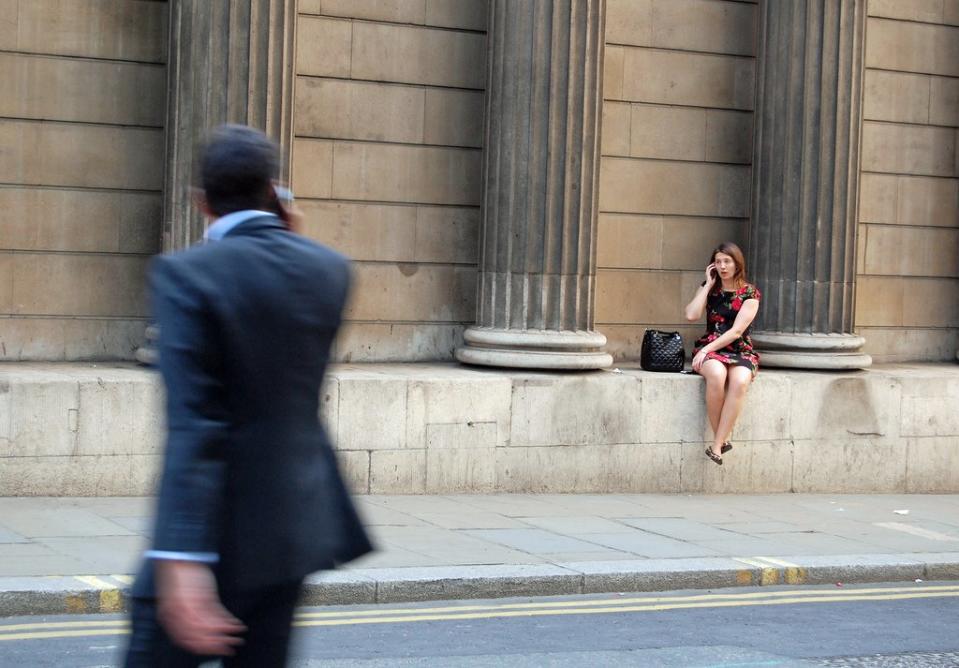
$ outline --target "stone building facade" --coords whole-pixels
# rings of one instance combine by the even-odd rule
[[[233,119],[266,127],[287,148],[289,178],[307,216],[305,233],[354,258],[356,286],[335,358],[351,362],[452,360],[468,329],[481,330],[521,301],[523,317],[502,328],[521,331],[505,345],[537,350],[557,344],[521,338],[536,329],[594,332],[571,347],[581,353],[636,360],[644,328],[679,329],[690,341],[702,327],[682,322],[682,306],[696,288],[712,247],[726,238],[745,246],[767,297],[761,328],[808,336],[811,345],[773,338],[766,344],[795,353],[851,354],[877,362],[954,360],[959,334],[959,0],[605,0],[558,0],[552,3],[478,0],[0,0],[0,160],[0,360],[129,360],[142,340],[148,316],[144,278],[150,256],[196,238],[197,221],[186,212],[191,147],[210,123]],[[564,181],[544,165],[539,176],[559,194],[561,215],[543,214],[524,263],[499,265],[489,239],[529,232],[508,214],[492,224],[492,204],[490,184],[508,179],[503,160],[534,166],[547,141],[579,170]],[[561,117],[579,122],[562,139],[529,131],[527,157],[520,156],[514,128],[490,122],[487,100],[534,120],[551,110],[550,85],[524,97],[523,64],[572,89]],[[503,273],[524,277],[504,307],[480,287]],[[556,279],[556,302],[533,304],[524,285],[545,285]],[[518,33],[547,37],[496,50]],[[509,61],[520,47],[529,49],[526,62]],[[502,159],[484,163],[496,140]],[[539,31],[509,31],[524,21]],[[529,97],[523,113],[510,99]]]

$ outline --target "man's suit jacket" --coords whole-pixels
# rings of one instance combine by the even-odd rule
[[[289,582],[358,557],[372,549],[340,476],[329,439],[318,420],[320,388],[348,291],[349,269],[345,257],[286,230],[276,218],[263,216],[239,224],[221,240],[155,259],[151,273],[152,304],[160,328],[159,365],[166,387],[168,432],[152,550],[219,555],[214,567],[220,586],[242,591]],[[152,596],[152,567],[149,558],[134,589],[134,596]]]

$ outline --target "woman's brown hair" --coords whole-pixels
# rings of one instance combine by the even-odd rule
[[[746,274],[746,262],[743,252],[739,246],[732,242],[724,241],[717,246],[711,253],[709,263],[712,264],[715,260],[716,253],[722,253],[732,257],[736,266],[736,271],[733,277],[737,289],[742,287],[747,283]]]

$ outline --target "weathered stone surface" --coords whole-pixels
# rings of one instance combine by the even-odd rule
[[[354,78],[376,81],[385,81],[478,89],[483,90],[485,83],[485,37],[479,34],[405,26],[360,22],[352,24],[352,57],[349,74]],[[436,58],[441,53],[444,57]]]
[[[425,492],[426,482],[427,454],[425,450],[380,450],[370,452],[370,479],[369,483],[370,493],[411,494],[421,494]]]
[[[347,322],[342,329],[333,352],[333,360],[339,362],[409,362],[452,361],[455,348],[462,343],[465,324],[419,323],[415,324],[403,323]]]
[[[86,187],[159,191],[163,182],[163,130],[10,120],[0,120],[0,143],[6,147],[6,157],[0,164],[0,181],[13,184]]]
[[[509,444],[513,447],[563,445],[600,445],[642,442],[641,431],[642,383],[633,374],[609,374],[604,371],[566,377],[534,375],[526,378],[520,377],[513,381],[512,418]],[[602,382],[597,382],[599,373],[603,375]]]
[[[919,378],[911,378],[902,381],[901,434],[906,437],[959,437],[959,411],[954,410],[959,403],[959,382],[953,379],[941,379],[934,382]]]
[[[402,264],[359,264],[354,265],[354,283],[352,295],[345,311],[347,320],[385,320],[454,323],[469,322],[475,309],[476,285],[476,273],[473,267],[463,266]]]
[[[943,18],[943,0],[872,0],[869,4],[869,16],[900,19],[911,21],[934,23],[941,23]]]
[[[898,227],[886,225],[867,225],[861,231],[865,237],[865,252],[861,269],[863,273],[875,275],[959,277],[959,255],[954,251],[959,245],[959,229],[952,229],[917,227]]]
[[[906,488],[907,443],[905,439],[888,442],[878,439],[860,439],[849,441],[842,438],[831,438],[827,440],[794,440],[794,462],[792,492],[823,492],[832,489],[837,479],[842,479],[844,488],[861,492],[904,492]]]
[[[606,33],[606,41],[618,44],[729,54],[752,55],[755,50],[755,33],[757,9],[754,5],[703,0],[676,0],[668,3],[655,0],[609,0]]]
[[[378,377],[374,374],[363,374],[355,378],[339,377],[339,399],[336,441],[339,450],[380,450],[407,448],[406,424],[407,414],[407,382],[403,379]]]
[[[472,0],[426,0],[426,24],[431,25],[452,28],[458,28],[482,31],[487,29],[489,3]]]
[[[334,145],[332,141],[297,138],[294,142],[291,181],[294,192],[300,197],[329,199],[332,193],[333,167],[333,149]]]
[[[749,110],[753,108],[754,100],[755,64],[754,59],[673,51],[664,51],[636,48],[628,48],[624,53],[623,99],[640,102]]]
[[[16,118],[163,127],[165,120],[166,68],[159,65],[0,53],[0,78],[13,94],[4,95],[0,100],[0,116]]]
[[[602,161],[600,181],[600,209],[605,212],[691,215],[729,217],[745,217],[748,211],[750,170],[746,167],[693,163],[678,163],[606,157]]]
[[[366,0],[359,2],[355,0],[310,0],[306,3],[301,3],[300,11],[320,13],[327,15],[387,22],[421,24],[425,22],[427,0]]]
[[[959,437],[942,437],[912,438],[907,440],[907,466],[906,489],[907,493],[950,493],[959,487],[959,468],[956,464],[956,458],[959,451]]]
[[[4,18],[0,25],[0,50],[106,59],[161,63],[166,62],[168,6],[163,2],[126,2],[94,0],[6,0],[0,4]]]
[[[951,76],[959,76],[959,41],[956,37],[959,31],[956,27],[897,21],[878,18],[869,18],[867,27],[869,38],[866,45],[866,66],[885,70],[904,71]]]
[[[0,333],[0,361],[68,361],[79,362],[87,360],[132,360],[135,352],[142,343],[147,322],[140,318],[75,318],[32,316],[22,317],[11,316],[3,318],[3,327]],[[0,259],[0,277],[2,277],[4,263]]]
[[[371,479],[371,459],[374,453],[367,451],[350,451],[338,450],[336,454],[339,468],[348,488],[354,493],[370,493]]]
[[[664,221],[662,216],[650,216],[619,214],[600,214],[597,235],[597,267],[602,268],[659,268],[663,267],[662,254]]]
[[[11,307],[7,312],[15,315],[108,316],[142,317],[148,315],[144,297],[148,257],[138,256],[78,254],[17,254],[12,255],[12,286]]]
[[[952,361],[959,344],[959,331],[952,329],[928,328],[897,328],[893,329],[869,327],[862,327],[858,330],[866,337],[867,343],[864,350],[871,355],[877,363],[897,363],[915,361],[923,362]]]
[[[706,148],[706,110],[700,109],[634,104],[630,106],[630,157],[665,158],[679,160],[704,161]]]
[[[434,379],[410,381],[407,391],[407,408],[406,437],[407,447],[430,450],[469,449],[485,449],[507,446],[511,441],[512,385],[510,378],[478,378],[473,376],[460,379]]]
[[[816,373],[797,375],[792,378],[789,404],[790,426],[789,434],[792,438],[803,440],[836,438],[841,439],[866,438],[873,442],[880,440],[898,440],[900,436],[900,411],[903,401],[900,385],[892,377],[858,374],[844,376]]]
[[[481,153],[468,149],[337,142],[334,146],[332,197],[353,200],[367,200],[455,205],[478,205],[480,200],[481,172]]]
[[[950,177],[957,175],[955,129],[929,126],[898,125],[886,123],[864,122],[862,144],[862,170],[902,174]]]
[[[496,489],[508,492],[517,492],[522,489],[535,493],[569,493],[606,491],[609,479],[611,446],[595,445],[555,445],[543,447],[501,448],[496,450]]]
[[[303,16],[297,22],[297,42],[296,71],[298,75],[350,77],[352,45],[352,23],[344,20],[307,17]]]
[[[331,139],[350,139],[418,143],[424,141],[425,89],[408,86],[300,76],[295,93],[294,126],[298,136]]]
[[[852,376],[823,373],[762,371],[747,397],[745,419],[733,436],[734,449],[720,468],[703,455],[706,431],[701,378],[627,370],[623,373],[598,372],[575,377],[542,373],[474,371],[454,365],[334,365],[321,395],[321,414],[337,448],[344,473],[356,488],[378,494],[521,492],[657,492],[716,493],[956,491],[955,467],[949,465],[959,434],[954,408],[959,399],[959,370],[954,364],[881,367]],[[159,380],[153,371],[115,365],[23,364],[0,367],[0,441],[3,445],[0,487],[2,495],[140,495],[152,492],[162,435]],[[769,417],[771,425],[750,424],[749,412]],[[602,440],[588,436],[618,423]]]
[[[158,251],[160,243],[160,198],[158,194],[91,191],[66,189],[8,187],[0,190],[0,210],[10,212],[4,219],[3,248],[13,250],[48,251],[76,251],[150,254]]]

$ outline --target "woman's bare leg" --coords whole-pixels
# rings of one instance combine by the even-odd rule
[[[728,385],[719,421],[719,426],[715,433],[713,449],[715,453],[719,454],[723,443],[729,438],[738,417],[741,411],[748,388],[753,378],[751,370],[745,367],[732,367],[728,369]]]
[[[699,372],[706,379],[706,407],[708,419],[715,438],[720,426],[720,420],[725,400],[726,392],[727,370],[726,365],[714,359],[706,359]],[[720,455],[721,441],[719,448],[714,448],[716,454]]]

